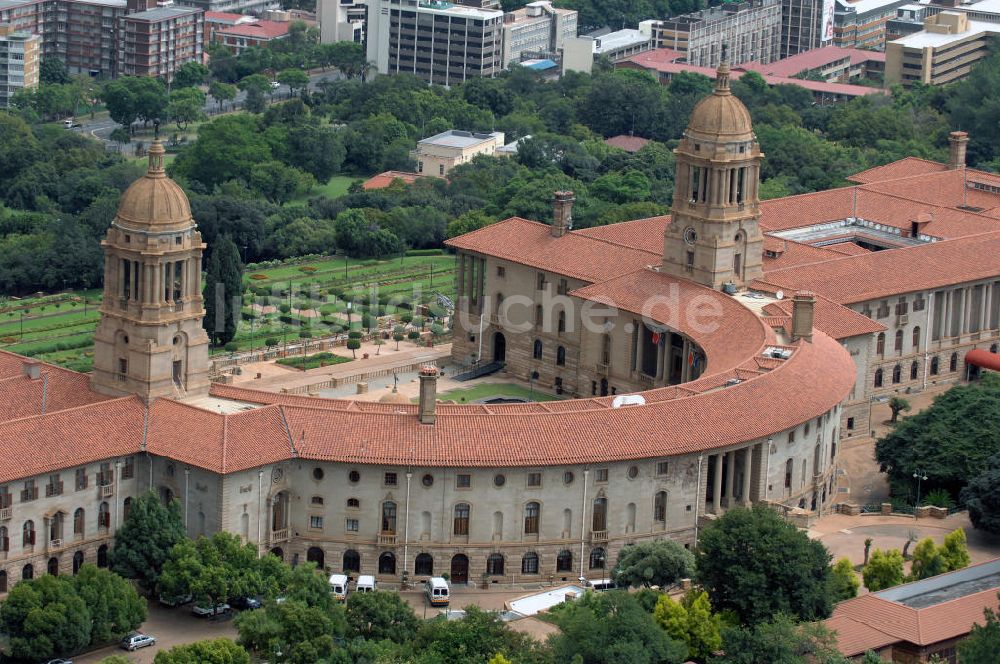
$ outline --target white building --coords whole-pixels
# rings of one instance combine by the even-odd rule
[[[551,58],[563,48],[564,40],[568,38],[575,38],[577,33],[578,12],[566,9],[554,8],[549,0],[541,0],[527,4],[524,8],[503,14],[503,62],[505,67],[529,58]]]

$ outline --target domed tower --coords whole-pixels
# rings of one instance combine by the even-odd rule
[[[129,187],[122,197],[117,214],[102,243],[105,257],[102,316],[95,333],[95,347],[91,385],[97,391],[112,395],[136,394],[148,402],[158,397],[183,398],[204,395],[208,390],[208,338],[202,326],[204,311],[201,292],[201,255],[205,247],[192,217],[188,199],[180,187],[164,174],[164,146],[158,139],[150,146],[148,172]]]
[[[758,189],[760,164],[763,157],[753,132],[750,114],[742,102],[731,93],[729,82],[729,65],[723,52],[713,93],[698,103],[693,110],[689,124],[676,151],[676,178],[671,221],[665,232],[662,271],[718,289],[729,282],[741,286],[762,275],[762,236],[759,226]]]

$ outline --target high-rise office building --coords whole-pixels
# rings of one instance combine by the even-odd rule
[[[204,49],[204,11],[193,7],[162,6],[121,17],[119,24],[119,41],[117,71],[118,75],[161,77],[168,80],[172,78],[177,68],[189,61],[201,61]]]

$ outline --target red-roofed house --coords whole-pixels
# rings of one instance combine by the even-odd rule
[[[247,48],[263,46],[273,41],[283,39],[288,36],[290,22],[282,22],[259,19],[254,19],[250,21],[238,21],[231,25],[222,25],[214,29],[211,34],[213,42],[224,46],[233,53],[237,55]]]
[[[363,189],[367,191],[370,190],[382,189],[391,185],[395,182],[399,181],[405,184],[410,184],[425,176],[421,174],[408,172],[389,170],[371,177],[363,183]]]
[[[604,144],[624,150],[630,154],[637,152],[650,142],[649,139],[634,136],[624,135],[618,135],[604,140]]]
[[[787,78],[801,76],[819,75],[828,82],[839,82],[843,83],[864,78],[878,77],[884,74],[885,53],[833,46],[826,46],[809,50],[766,64],[762,64],[754,62],[741,65],[742,69],[751,69],[765,75]]]

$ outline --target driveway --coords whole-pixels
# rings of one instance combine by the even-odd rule
[[[218,619],[197,618],[190,613],[191,605],[168,609],[156,602],[149,602],[149,618],[138,630],[156,637],[157,641],[154,646],[128,653],[115,645],[72,658],[75,664],[95,664],[108,656],[116,654],[125,656],[133,663],[152,664],[157,652],[178,645],[202,640],[223,637],[236,638],[237,634],[231,616]]]

